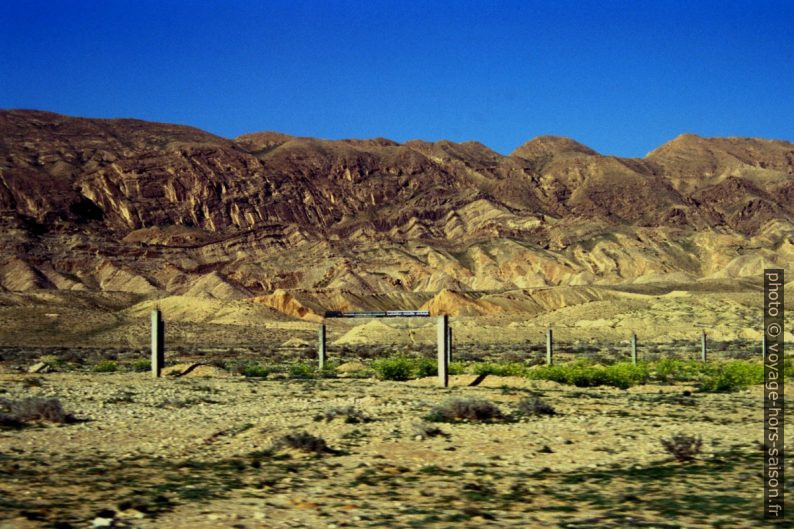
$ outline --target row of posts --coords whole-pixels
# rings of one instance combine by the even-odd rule
[[[452,360],[452,332],[447,315],[438,316],[437,331],[437,343],[438,381],[440,386],[448,387],[448,377],[449,365]],[[326,324],[321,324],[319,331],[319,339],[318,352],[320,369],[324,368],[326,360]],[[546,332],[546,365],[553,365],[553,331],[549,327]],[[637,349],[637,335],[633,331],[630,338],[631,350],[631,362],[636,365],[638,360]],[[702,330],[701,337],[701,362],[707,362],[707,344],[706,333]]]
[[[438,380],[440,386],[448,387],[448,377],[449,365],[452,360],[452,329],[449,325],[448,315],[438,316],[437,325],[437,342]],[[151,369],[153,378],[160,377],[164,364],[164,323],[160,310],[153,310],[151,314]],[[318,356],[319,369],[324,369],[327,360],[326,326],[323,322],[319,329]],[[546,332],[546,365],[553,365],[553,336],[552,329],[548,328]],[[631,360],[633,364],[637,364],[637,334],[632,332],[630,341],[631,347]],[[701,358],[702,362],[707,362],[707,337],[704,329],[701,334]]]
[[[546,332],[546,365],[553,365],[553,340],[552,329],[548,328]],[[633,331],[630,338],[631,354],[631,362],[636,365],[638,360],[637,347],[637,335]],[[701,361],[705,363],[707,360],[707,336],[705,330],[701,334]]]

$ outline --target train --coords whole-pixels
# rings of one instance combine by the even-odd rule
[[[327,318],[370,318],[395,317],[429,317],[430,315],[429,311],[413,310],[392,310],[390,311],[362,311],[354,312],[332,311],[326,311],[324,317]]]

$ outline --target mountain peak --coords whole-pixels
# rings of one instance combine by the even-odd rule
[[[530,159],[553,156],[565,153],[576,153],[588,155],[597,155],[597,152],[582,144],[570,138],[559,136],[543,135],[530,140],[513,151],[510,155],[521,158]]]
[[[234,142],[250,152],[257,151],[264,149],[270,149],[287,142],[295,137],[286,134],[274,131],[263,131],[252,133],[244,134],[234,139]]]

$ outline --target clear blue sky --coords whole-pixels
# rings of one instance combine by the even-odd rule
[[[262,129],[323,138],[364,138],[477,140],[504,154],[541,133],[569,136],[605,154],[640,156],[684,131],[709,136],[752,136],[794,140],[794,1],[651,1],[360,1],[120,1],[4,0],[0,5],[0,108],[33,108],[89,117],[128,117],[189,124],[228,138]]]

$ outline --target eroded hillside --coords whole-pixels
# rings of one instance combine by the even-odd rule
[[[17,291],[48,289],[128,292],[158,297],[173,295],[229,300],[256,297],[267,306],[299,317],[326,309],[368,308],[397,300],[407,308],[420,307],[462,313],[488,313],[511,304],[488,299],[505,292],[551,286],[693,281],[758,276],[764,267],[790,268],[794,251],[794,144],[770,140],[681,136],[638,160],[605,156],[566,138],[539,137],[505,157],[478,143],[412,141],[401,144],[386,139],[329,141],[258,132],[231,141],[188,127],[131,120],[82,119],[35,111],[4,111],[0,113],[0,290]]]

